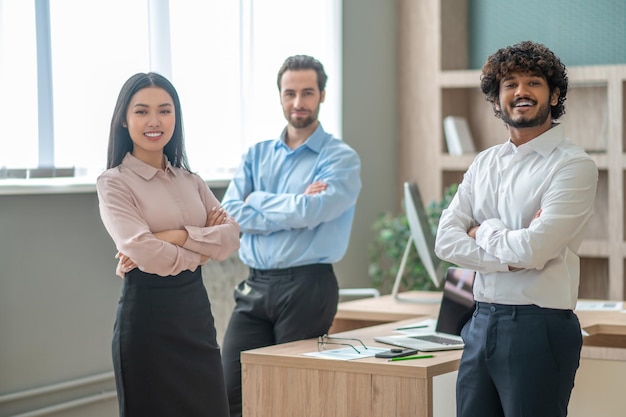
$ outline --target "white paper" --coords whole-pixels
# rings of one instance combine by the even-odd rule
[[[365,350],[362,346],[357,348],[361,353],[357,353],[353,348],[347,347],[349,348],[342,348],[329,350],[325,350],[321,352],[316,352],[304,353],[304,355],[308,356],[328,359],[341,360],[348,360],[359,359],[369,357],[374,357],[376,353],[383,352],[389,350],[388,348],[369,347]]]

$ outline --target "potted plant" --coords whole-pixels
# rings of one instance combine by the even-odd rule
[[[400,213],[396,214],[385,212],[380,215],[374,223],[372,227],[375,232],[375,236],[369,247],[369,274],[372,280],[372,285],[383,294],[389,294],[398,272],[405,247],[410,235],[410,230],[406,214],[403,209]],[[427,291],[437,290],[430,279],[415,249],[413,247],[409,252],[399,291],[407,291],[414,290]],[[425,209],[428,215],[432,233],[435,234],[441,213],[449,204],[457,189],[457,184],[453,184],[444,190],[444,195],[440,201],[431,201]]]

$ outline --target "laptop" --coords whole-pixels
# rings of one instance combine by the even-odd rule
[[[462,349],[464,344],[460,334],[462,327],[469,319],[474,311],[475,305],[473,295],[473,285],[476,271],[451,266],[447,271],[444,283],[443,293],[439,313],[434,331],[428,331],[411,334],[375,337],[374,340],[383,343],[405,348],[410,348],[425,352],[447,350]]]

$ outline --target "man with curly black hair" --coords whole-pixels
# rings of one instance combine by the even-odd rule
[[[457,416],[462,417],[543,417],[565,417],[580,358],[582,340],[580,324],[573,310],[577,301],[580,269],[578,251],[585,226],[593,212],[598,174],[596,165],[584,150],[565,138],[563,127],[557,120],[565,113],[564,106],[568,85],[566,69],[558,57],[544,45],[526,41],[499,50],[488,58],[482,69],[481,88],[497,117],[505,123],[510,137],[506,142],[480,152],[467,171],[449,207],[442,213],[436,239],[436,253],[443,260],[478,271],[474,285],[475,312],[461,332],[465,343],[457,380]]]

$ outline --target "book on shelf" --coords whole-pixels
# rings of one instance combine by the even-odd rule
[[[475,153],[476,151],[468,123],[466,118],[458,116],[448,116],[444,118],[444,132],[449,155],[460,155],[468,153]]]

